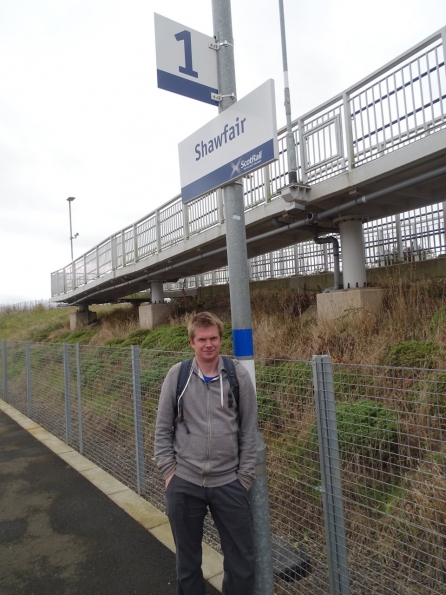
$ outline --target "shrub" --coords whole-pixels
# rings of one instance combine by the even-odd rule
[[[185,326],[178,326],[162,325],[149,332],[141,346],[145,349],[157,349],[165,351],[187,351],[189,346],[189,342],[187,330]]]
[[[386,408],[380,403],[366,399],[362,399],[354,402],[337,404],[336,413],[338,436],[340,455],[343,460],[364,464],[368,467],[390,459],[391,453],[395,453],[398,449],[397,433],[398,427],[396,413]],[[311,442],[316,443],[317,439],[317,430],[314,423],[311,429]]]
[[[391,366],[402,367],[434,368],[435,358],[442,352],[440,346],[432,341],[413,341],[413,340],[392,345],[387,352],[384,358],[384,363]]]
[[[62,322],[50,322],[50,323],[41,328],[37,328],[33,329],[30,333],[30,340],[34,342],[44,342],[49,336],[53,332],[60,329],[64,326]]]
[[[138,329],[129,334],[127,338],[121,342],[120,347],[127,347],[132,345],[136,345],[141,346],[152,331],[145,329]]]
[[[223,331],[221,347],[221,353],[231,356],[233,353],[232,330],[231,325],[225,324]]]
[[[443,307],[435,312],[431,319],[430,324],[430,329],[432,332],[436,332],[439,328],[446,327],[446,307]]]
[[[113,338],[104,342],[104,346],[114,347],[121,346],[124,340],[122,339],[117,338]]]
[[[71,331],[64,332],[57,335],[50,341],[53,343],[64,343],[74,344],[78,343],[84,345],[88,344],[97,331],[96,329],[85,328],[70,332]]]
[[[381,404],[367,399],[363,399],[352,403],[339,404],[336,408],[338,434],[341,457],[345,459],[359,457],[365,459],[375,459],[384,460],[389,458],[389,453],[397,451],[397,435],[398,427],[396,413],[386,408]]]
[[[270,395],[261,392],[257,392],[258,416],[258,420],[260,424],[264,423],[271,420],[271,419],[277,412],[278,407],[276,399]]]

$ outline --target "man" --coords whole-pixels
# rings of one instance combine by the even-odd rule
[[[255,558],[248,493],[255,476],[256,450],[257,408],[255,391],[247,370],[235,360],[239,391],[238,404],[234,398],[220,352],[223,323],[209,311],[193,315],[188,324],[189,342],[195,354],[187,382],[182,394],[177,398],[178,377],[181,363],[175,365],[169,370],[161,390],[155,436],[155,456],[157,464],[165,479],[167,512],[176,546],[177,595],[205,595],[206,591],[201,567],[203,526],[208,506],[219,533],[224,557],[223,595],[249,595],[253,594]]]

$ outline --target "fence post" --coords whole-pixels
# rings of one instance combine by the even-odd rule
[[[189,205],[186,203],[182,203],[183,228],[183,239],[185,240],[189,239],[190,234],[189,225]]]
[[[350,591],[346,541],[340,468],[340,461],[336,417],[332,361],[330,356],[312,356],[313,368],[314,392],[315,397],[321,474],[327,557],[331,595],[349,595]]]
[[[3,400],[7,402],[7,346],[6,341],[4,338],[2,341],[2,364],[3,386]]]
[[[155,219],[156,241],[156,249],[157,253],[161,252],[162,250],[161,233],[161,229],[160,212],[158,208],[155,213]]]
[[[304,133],[304,123],[302,119],[299,119],[298,124],[298,132],[299,146],[301,166],[301,183],[306,184],[308,180],[308,176],[306,172],[307,166],[307,160],[305,140]]]
[[[31,369],[31,356],[30,341],[26,341],[25,345],[26,363],[26,381],[27,403],[27,416],[31,419],[33,414],[32,407],[32,392]]]
[[[68,343],[63,343],[63,352],[64,374],[65,400],[65,410],[66,432],[66,443],[71,446],[72,438],[72,429],[71,406],[70,376],[70,368],[69,345]]]
[[[140,494],[145,491],[145,462],[143,436],[142,409],[140,371],[140,355],[139,346],[131,345],[132,365],[133,391],[134,418],[135,436],[136,465],[137,483],[137,492]]]
[[[78,418],[79,447],[80,454],[83,454],[83,431],[82,408],[81,380],[80,357],[80,348],[79,343],[76,343],[75,349],[76,357],[77,386]]]
[[[137,229],[137,224],[133,224],[133,238],[134,258],[134,263],[137,263],[138,259],[138,248]]]
[[[379,266],[385,266],[386,263],[384,245],[384,237],[383,232],[381,228],[377,228],[378,244],[378,254]]]
[[[264,202],[265,204],[271,202],[271,194],[272,196],[271,187],[271,181],[269,165],[268,165],[263,168],[264,182]]]
[[[350,105],[350,96],[345,92],[343,95],[343,108],[344,114],[345,130],[347,149],[347,166],[349,171],[355,168],[355,164],[354,146],[353,135],[353,127],[351,110]]]

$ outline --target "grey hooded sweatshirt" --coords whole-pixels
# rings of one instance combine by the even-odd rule
[[[181,363],[174,365],[169,371],[162,386],[157,417],[155,436],[155,457],[157,464],[165,480],[174,472],[178,477],[200,486],[215,487],[227,484],[238,478],[241,483],[248,491],[255,476],[257,417],[257,402],[254,388],[247,370],[235,359],[236,372],[239,388],[239,404],[232,398],[232,407],[228,407],[228,395],[230,386],[221,356],[218,363],[219,378],[206,384],[195,358],[192,363],[192,369],[187,386],[181,397],[184,417],[183,423],[179,418],[175,419],[178,376]]]

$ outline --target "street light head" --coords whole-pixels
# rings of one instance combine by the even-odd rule
[[[71,202],[76,199],[74,198],[76,197],[70,197],[66,199],[68,200],[67,201]]]

